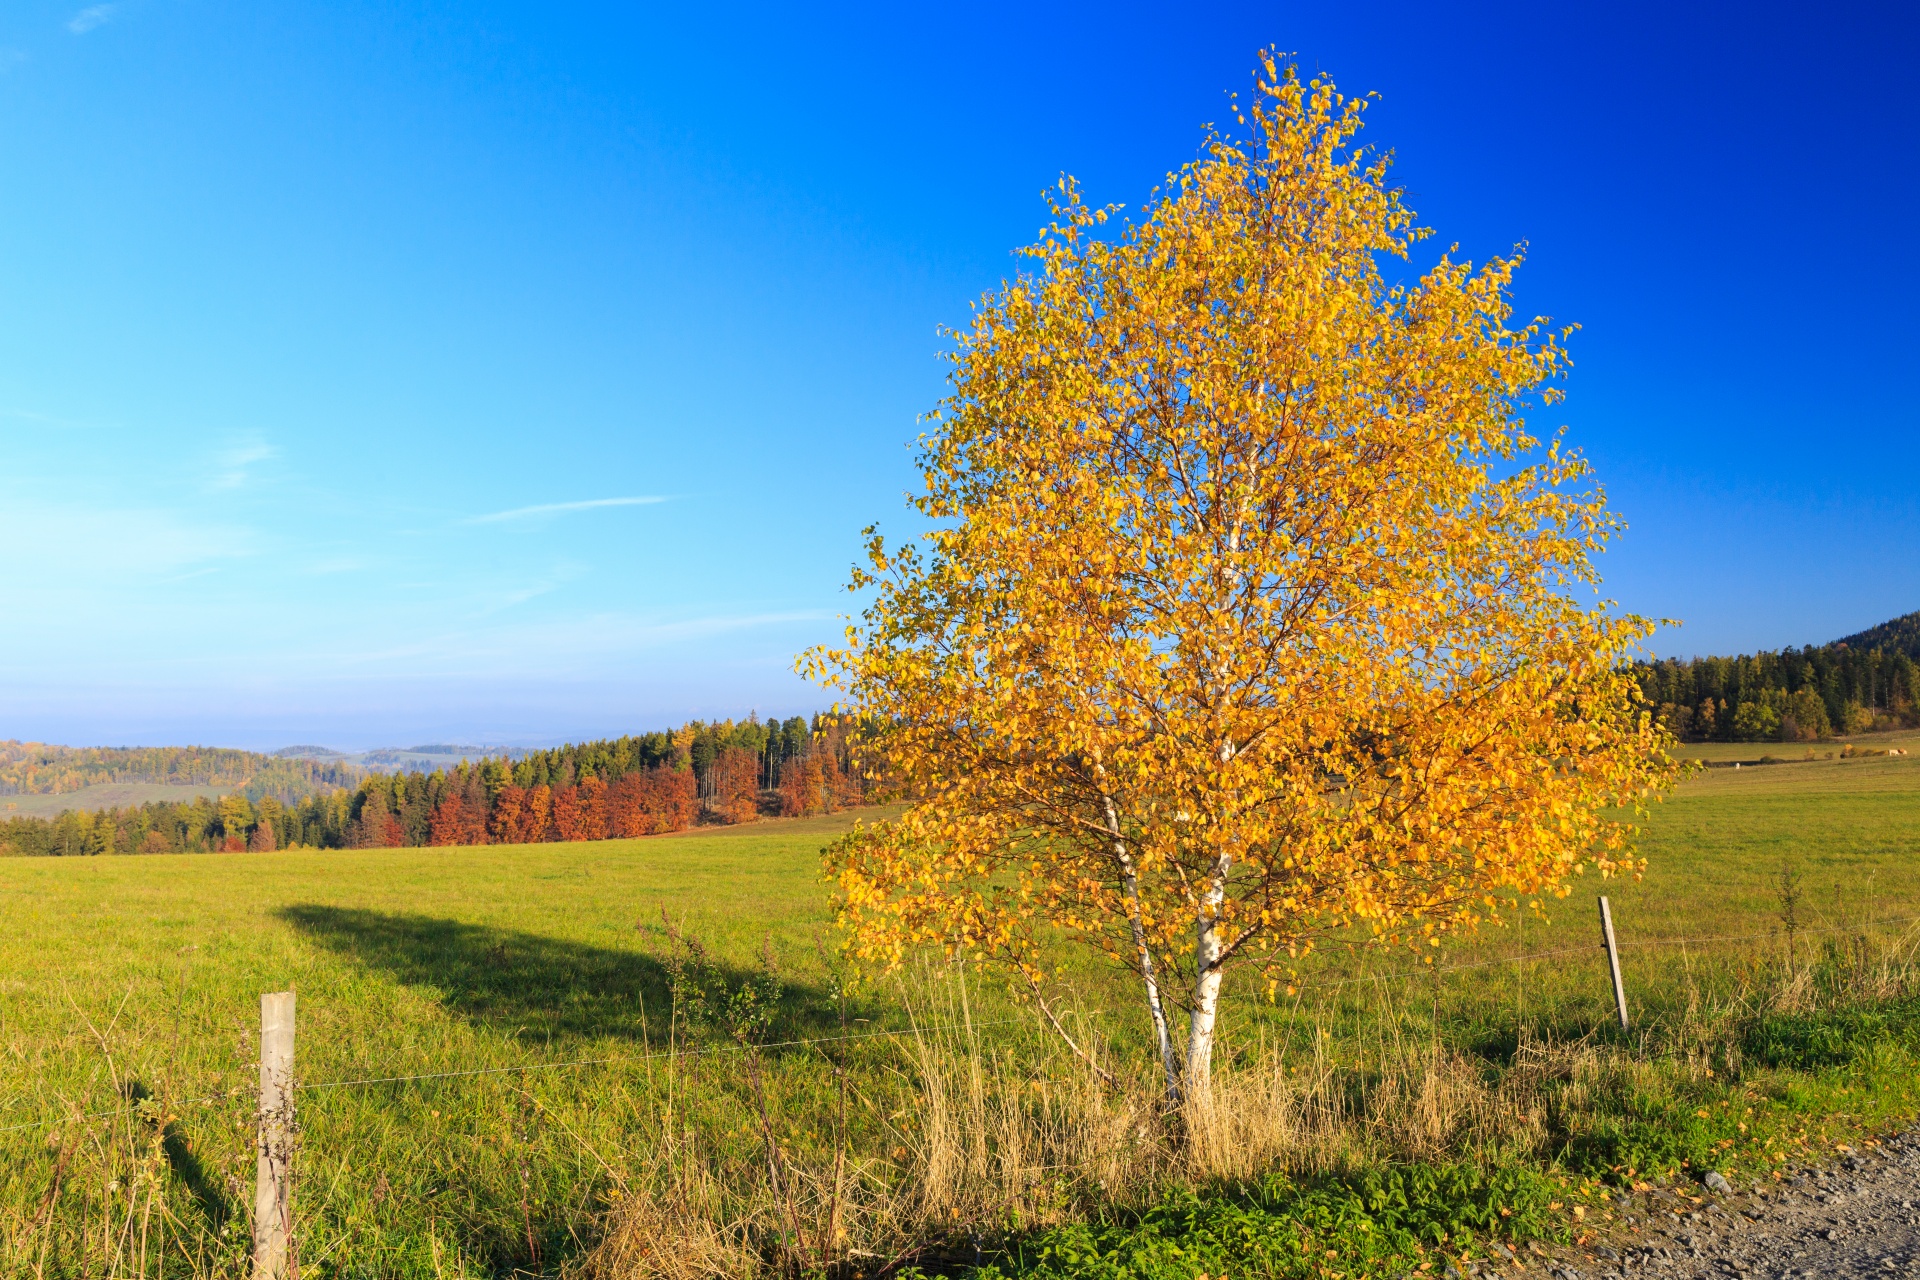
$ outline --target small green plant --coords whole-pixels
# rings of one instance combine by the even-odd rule
[[[730,979],[699,941],[676,926],[662,907],[663,928],[674,949],[664,958],[676,1017],[683,1017],[692,1025],[712,1028],[745,1050],[757,1050],[768,1035],[777,1016],[782,987],[769,938],[762,943],[760,969],[738,980]]]
[[[1325,1276],[1333,1259],[1345,1274],[1356,1277],[1419,1275],[1511,1255],[1500,1241],[1569,1240],[1566,1206],[1582,1183],[1533,1168],[1420,1163],[1373,1168],[1341,1176],[1302,1178],[1274,1174],[1249,1183],[1210,1189],[1178,1188],[1147,1208],[1040,1230],[1010,1242],[1002,1254],[971,1271],[971,1280],[1071,1280],[1092,1276],[1131,1280],[1189,1280],[1198,1273],[1223,1276],[1245,1274],[1303,1278]]]
[[[795,1186],[774,1129],[763,1052],[778,1015],[782,987],[770,937],[763,939],[757,971],[731,980],[699,941],[676,927],[663,906],[663,926],[675,949],[665,958],[676,1015],[717,1030],[738,1047],[742,1055],[762,1139],[769,1189],[782,1207],[786,1223],[785,1237],[775,1243],[773,1252],[797,1275],[807,1252],[808,1235],[799,1212]]]

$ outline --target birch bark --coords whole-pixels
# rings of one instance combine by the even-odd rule
[[[1117,809],[1110,795],[1103,792],[1101,796],[1107,829],[1119,869],[1138,966],[1155,1034],[1156,1046],[1163,1068],[1168,1105],[1178,1105],[1182,1097],[1180,1065],[1172,1044],[1153,955],[1146,935],[1138,884],[1138,871],[1120,825]]]
[[[1195,977],[1190,1014],[1185,1079],[1187,1097],[1204,1109],[1211,1106],[1211,1058],[1223,972],[1224,948],[1221,937],[1222,915],[1226,885],[1232,862],[1231,854],[1223,849],[1217,857],[1196,917],[1195,956]]]

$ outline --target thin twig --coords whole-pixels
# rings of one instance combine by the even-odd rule
[[[1036,981],[1029,975],[1025,975],[1032,990],[1035,1003],[1064,1043],[1110,1088],[1118,1088],[1118,1083],[1114,1076],[1102,1066],[1072,1038],[1045,1000]]]

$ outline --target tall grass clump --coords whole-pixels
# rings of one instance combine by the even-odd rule
[[[1306,1012],[1229,1051],[1212,1108],[1168,1116],[1153,1064],[1080,1027],[1071,1050],[1034,1017],[1013,1032],[981,1027],[965,976],[925,972],[896,992],[914,1025],[883,1069],[898,1089],[884,1112],[856,1087],[854,1107],[874,1123],[782,1149],[785,1184],[766,1171],[725,1164],[688,1132],[663,1142],[649,1176],[662,1193],[627,1196],[609,1208],[587,1275],[616,1278],[871,1272],[899,1264],[985,1266],[1047,1252],[1036,1244],[1104,1222],[1147,1222],[1166,1203],[1208,1188],[1279,1211],[1308,1188],[1362,1188],[1389,1170],[1434,1170],[1431,1191],[1469,1198],[1517,1167],[1537,1172],[1539,1196],[1515,1183],[1478,1235],[1563,1238],[1605,1218],[1600,1189],[1699,1177],[1714,1167],[1756,1178],[1829,1155],[1833,1144],[1912,1113],[1920,1093],[1909,1081],[1920,1060],[1920,992],[1913,931],[1893,937],[1833,939],[1801,966],[1757,952],[1678,964],[1682,985],[1673,1004],[1631,1036],[1591,1029],[1569,1036],[1550,1023],[1498,1049],[1459,1043],[1378,979],[1370,1036],[1360,1039],[1329,1010]],[[1836,1096],[1855,1097],[1850,1124],[1830,1115]],[[1455,1223],[1454,1244],[1476,1234]]]

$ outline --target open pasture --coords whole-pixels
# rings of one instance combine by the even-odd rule
[[[587,1253],[604,1215],[661,1192],[665,1148],[698,1151],[715,1176],[763,1171],[769,1130],[797,1166],[843,1146],[873,1200],[939,1144],[926,1044],[954,1043],[982,1082],[1072,1092],[1076,1067],[1003,992],[934,975],[905,986],[870,982],[842,1001],[817,850],[852,820],[848,815],[649,840],[509,847],[0,861],[0,1250],[35,1274],[239,1275],[244,1271],[259,993],[290,987],[299,993],[300,1249],[305,1275],[430,1276],[552,1270]],[[1799,964],[1845,965],[1903,955],[1920,922],[1920,757],[1881,757],[1702,772],[1654,811],[1642,882],[1582,882],[1573,897],[1446,947],[1428,968],[1401,954],[1324,948],[1302,965],[1300,994],[1265,1004],[1242,988],[1224,1034],[1226,1072],[1330,1081],[1338,1064],[1378,1076],[1388,1059],[1475,1062],[1494,1074],[1544,1045],[1629,1046],[1643,1059],[1739,1072],[1708,1024],[1750,1008],[1786,950],[1786,916],[1793,916]],[[719,1025],[674,1008],[671,928],[700,941],[733,987],[773,957],[784,991],[768,1040],[825,1042],[767,1049],[763,1089]],[[1085,965],[1069,967],[1063,990],[1120,1075],[1150,1077],[1131,987]],[[1612,896],[1637,1027],[1620,1040],[1599,953],[1592,890]],[[1065,1220],[1091,1191],[1070,1172],[1033,1180],[1017,1223],[1000,1203],[997,1227]],[[1907,1113],[1912,1097],[1882,1090],[1852,1116],[1857,1127]],[[952,1190],[940,1214],[988,1213]],[[895,1037],[907,1025],[973,1028]]]
[[[667,978],[659,962],[663,909],[722,956],[752,957],[764,943],[818,977],[814,940],[828,916],[813,851],[846,822],[814,819],[710,838],[471,848],[7,861],[0,868],[6,938],[0,1017],[4,1218],[15,1250],[48,1192],[49,1133],[76,1142],[125,1099],[174,1115],[163,1150],[184,1232],[241,1250],[251,1187],[251,1100],[259,993],[292,988],[299,996],[298,1078],[305,1084],[594,1060],[594,1065],[302,1093],[303,1207],[313,1217],[302,1249],[310,1267],[346,1250],[367,1275],[433,1269],[444,1239],[446,1258],[550,1257],[567,1246],[606,1187],[599,1151],[623,1145],[626,1087],[647,1078],[650,1051],[671,1041]],[[68,1188],[61,1202],[94,1213],[104,1231],[116,1195],[134,1193],[134,1176],[105,1161],[108,1187]]]
[[[1853,759],[1862,761],[1886,755],[1891,751],[1899,751],[1911,756],[1920,746],[1920,731],[1896,730],[1856,735],[1820,741],[1695,742],[1681,744],[1676,754],[1684,758],[1723,767],[1739,762],[1754,764],[1764,760],[1798,763],[1842,758],[1842,752],[1853,749]]]
[[[127,808],[149,803],[170,803],[190,801],[198,797],[213,799],[235,790],[232,786],[208,784],[178,784],[143,782],[109,782],[91,784],[73,791],[56,794],[23,794],[7,796],[0,803],[0,818],[26,816],[50,818],[69,810],[97,811],[116,808]]]

